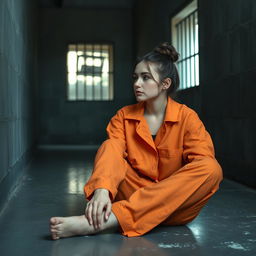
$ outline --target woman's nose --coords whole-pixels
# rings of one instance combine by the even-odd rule
[[[134,83],[134,87],[137,88],[141,87],[141,84],[138,78]]]
[[[138,83],[136,82],[135,81],[134,86],[135,88],[139,88],[140,87]]]

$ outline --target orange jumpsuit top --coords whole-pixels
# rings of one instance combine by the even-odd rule
[[[186,164],[201,158],[206,157],[215,158],[214,147],[210,136],[196,112],[184,104],[181,104],[169,97],[168,98],[164,121],[158,131],[154,142],[152,138],[149,127],[144,116],[144,110],[145,102],[140,102],[136,104],[126,106],[117,111],[116,115],[112,118],[108,125],[106,130],[109,138],[115,145],[115,150],[112,151],[109,147],[106,151],[103,149],[96,155],[94,170],[96,178],[91,177],[85,188],[86,197],[90,200],[94,190],[98,188],[107,188],[110,192],[111,201],[113,200],[117,192],[118,185],[121,181],[119,172],[123,171],[115,163],[115,154],[122,154],[124,161],[130,162],[128,163],[141,174],[157,182],[169,176]],[[100,158],[104,159],[101,162]]]

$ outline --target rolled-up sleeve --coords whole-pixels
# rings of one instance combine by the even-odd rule
[[[85,196],[89,201],[92,196],[94,191],[99,188],[104,188],[109,190],[111,200],[113,201],[117,193],[117,189],[120,183],[124,178],[126,173],[127,167],[126,165],[127,163],[125,159],[127,155],[126,150],[126,145],[124,125],[124,120],[122,110],[119,110],[116,115],[112,118],[107,126],[106,130],[108,137],[108,139],[104,141],[98,150],[95,158],[94,167],[92,174],[90,178],[84,187]]]

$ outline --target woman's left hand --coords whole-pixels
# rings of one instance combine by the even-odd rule
[[[93,196],[89,202],[87,203],[85,211],[85,215],[87,218],[90,225],[92,225],[93,224],[95,229],[99,229],[102,224],[102,215],[105,208],[105,219],[106,221],[111,213],[111,205],[112,207],[111,201],[109,195],[109,191],[105,189],[96,189],[94,192]]]

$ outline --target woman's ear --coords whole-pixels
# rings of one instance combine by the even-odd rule
[[[167,90],[171,85],[172,81],[170,78],[166,78],[162,81],[163,87],[163,89]]]

